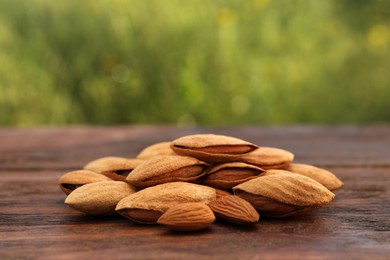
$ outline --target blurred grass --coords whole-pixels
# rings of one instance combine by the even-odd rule
[[[390,0],[330,0],[326,1],[294,0],[213,1],[199,0],[184,1],[174,0],[167,1],[159,0],[152,1],[124,0],[102,1],[0,0],[0,125],[20,126],[82,124],[163,123],[185,125],[203,124],[212,125],[254,124],[329,123],[367,123],[390,122]]]

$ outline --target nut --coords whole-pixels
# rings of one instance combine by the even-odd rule
[[[155,144],[154,144],[147,147],[142,150],[136,157],[138,159],[142,159],[144,160],[149,159],[156,156],[165,155],[175,155],[176,153],[170,148],[171,142],[160,142]]]
[[[265,216],[280,217],[285,217],[305,213],[311,210],[326,205],[336,196],[322,185],[313,179],[300,175],[287,172],[263,176],[253,179],[238,185],[233,188],[234,194],[248,201]]]
[[[245,162],[249,164],[255,165],[263,169],[274,169],[286,167],[293,161],[294,155],[290,152],[282,149],[270,147],[259,147],[259,148],[238,158],[234,161],[240,161]]]
[[[224,190],[216,189],[215,188],[216,194],[216,198],[218,199],[219,197],[231,195],[233,194],[229,192]]]
[[[330,190],[332,191],[340,188],[343,186],[343,182],[334,175],[334,174],[327,170],[321,168],[306,164],[292,164],[288,167],[284,169],[286,170],[295,173],[303,175],[313,179],[320,183]]]
[[[121,181],[126,181],[126,177],[139,165],[143,162],[143,160],[137,159],[130,159],[119,157],[102,157],[104,158],[97,159],[88,163],[88,164],[84,166],[84,169],[90,170],[100,174],[102,174],[114,180]]]
[[[256,210],[250,203],[243,199],[237,196],[231,195],[220,197],[214,201],[210,203],[210,207],[217,217],[219,217],[229,222],[240,225],[252,224],[258,222],[260,217]]]
[[[143,188],[159,184],[170,182],[181,181],[192,182],[206,174],[205,168],[207,167],[207,164],[194,158],[175,155],[169,156],[157,156],[145,161],[141,164],[127,177],[126,181],[135,186]]]
[[[185,203],[177,204],[172,206],[158,219],[157,223],[167,226],[170,229],[180,231],[196,231],[201,230],[206,228],[215,221],[215,217],[210,207],[203,203],[197,202],[199,203]]]
[[[194,157],[200,160],[207,162],[226,162],[250,152],[258,148],[253,144],[237,138],[226,136],[221,135],[205,134],[198,134],[196,135],[191,135],[182,137],[177,139],[172,142],[171,147],[177,154]]]
[[[183,182],[172,182],[158,185],[143,189],[122,199],[118,204],[115,210],[122,215],[136,222],[147,224],[153,224],[157,222],[158,218],[172,206],[176,204],[179,204],[191,202],[202,202],[207,204],[216,199],[216,193],[215,189],[206,186]]]
[[[256,166],[244,163],[238,162],[233,162],[231,163],[225,163],[216,165],[208,170],[206,175],[201,180],[201,184],[209,186],[220,189],[229,190],[233,187],[241,183],[257,177],[258,175],[263,174],[264,170]]]
[[[62,191],[67,195],[77,188],[89,183],[104,181],[111,181],[113,180],[103,175],[87,170],[75,170],[77,171],[72,171],[62,175],[58,181],[58,183]]]
[[[115,208],[118,202],[123,198],[137,191],[134,187],[124,182],[116,181],[102,181],[84,185],[70,193],[68,197],[66,198],[65,203],[71,207],[77,210],[88,214],[101,215],[111,214],[115,214]]]

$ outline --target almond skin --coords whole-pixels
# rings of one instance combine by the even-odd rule
[[[283,218],[293,216],[297,216],[304,215],[320,207],[321,206],[298,206],[286,204],[284,203],[258,195],[255,195],[241,191],[237,191],[236,194],[245,200],[249,202],[255,208],[260,211],[262,215],[270,217],[279,218]]]
[[[80,187],[75,190],[66,198],[65,203],[71,207],[81,212],[89,214],[98,215],[115,214],[115,208],[118,202],[125,197],[137,191],[134,187],[124,182],[116,181],[102,181],[84,185]]]
[[[103,157],[90,162],[84,166],[84,169],[90,170],[100,174],[102,174],[114,180],[119,181],[126,181],[126,177],[139,165],[143,162],[143,160],[137,159],[131,159],[119,157]]]
[[[295,164],[297,163],[289,165],[285,170],[295,173],[303,175],[313,179],[317,181],[332,191],[340,188],[343,186],[343,182],[334,175],[334,174],[327,170],[314,166],[306,164]]]
[[[201,202],[207,204],[216,199],[216,190],[210,187],[184,182],[172,182],[158,185],[143,189],[122,199],[118,204],[116,208],[116,211],[125,217],[136,222],[147,224],[153,224],[157,222],[158,218],[172,206],[176,204],[179,204],[191,202]]]
[[[258,222],[260,217],[258,213],[254,207],[250,203],[243,199],[237,196],[231,195],[226,195],[228,196],[219,197],[209,205],[217,217],[219,217],[227,221],[235,224],[242,225],[252,224]]]
[[[240,161],[245,162],[249,164],[255,165],[263,169],[276,169],[286,167],[293,161],[294,155],[290,152],[282,149],[271,147],[259,147],[259,148],[238,158],[234,161]]]
[[[336,196],[322,185],[313,179],[301,175],[290,173],[286,171],[283,173],[273,174],[259,177],[238,185],[233,188],[234,194],[248,201],[258,210],[263,214],[267,216],[282,217],[294,215],[308,211],[310,207],[313,209],[327,204]]]
[[[133,171],[126,179],[127,182],[137,187],[144,188],[164,183],[179,181],[192,182],[205,175],[206,173],[205,169],[208,165],[206,163],[190,157],[174,155],[172,156],[156,156],[148,160],[146,160],[135,169]]]
[[[253,144],[237,138],[222,135],[204,134],[197,134],[182,137],[177,139],[172,142],[171,147],[176,153],[181,155],[193,157],[206,162],[224,162],[231,161],[236,158],[242,155],[250,152],[258,148]]]
[[[156,156],[167,155],[176,155],[176,154],[171,148],[171,142],[161,142],[154,144],[144,148],[136,157],[138,159],[146,160]]]
[[[170,229],[177,231],[197,231],[202,230],[206,228],[215,221],[215,217],[212,211],[209,206],[204,203],[180,203],[182,204],[173,205],[158,219],[157,223],[167,226]]]
[[[75,170],[77,171],[72,171],[65,174],[60,177],[58,181],[58,184],[62,191],[67,195],[68,195],[74,190],[77,188],[90,183],[104,181],[109,181],[113,180],[103,175],[87,170]]]
[[[232,195],[233,194],[229,192],[224,190],[216,189],[215,188],[216,194],[216,198],[220,198],[219,197]]]
[[[249,180],[258,176],[264,172],[264,170],[256,166],[240,162],[234,162],[230,163],[225,163],[216,165],[212,167],[208,170],[206,175],[200,181],[201,184],[213,187],[219,189],[227,190],[231,190],[235,186],[241,183]]]
[[[126,158],[113,156],[106,156],[108,157],[104,157],[93,160],[87,163],[83,168],[87,170],[93,171],[97,173],[101,173],[103,171],[107,169],[107,165],[110,165],[116,162],[126,160]]]

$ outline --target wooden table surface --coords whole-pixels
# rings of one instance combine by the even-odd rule
[[[29,129],[0,129],[0,259],[127,259],[183,258],[248,259],[390,259],[390,126],[379,126],[310,126],[264,127],[196,128],[181,128],[161,126],[82,127]],[[146,226],[135,224],[120,216],[102,217],[88,216],[67,207],[64,203],[65,196],[57,185],[57,179],[66,172],[80,168],[90,160],[109,155],[130,157],[136,155],[142,148],[155,142],[171,140],[177,137],[196,133],[211,133],[235,136],[263,146],[273,146],[289,150],[295,154],[295,161],[317,165],[333,171],[346,185],[336,192],[336,198],[329,205],[306,217],[282,219],[261,219],[259,223],[249,228],[235,226],[220,222],[214,223],[210,229],[197,233],[173,233],[158,225]]]

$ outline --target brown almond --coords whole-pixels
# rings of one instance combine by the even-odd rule
[[[261,176],[264,177],[264,176],[268,176],[282,173],[287,173],[287,171],[286,170],[278,169],[267,169],[269,170],[265,170]]]
[[[65,174],[60,177],[58,181],[59,186],[63,192],[67,195],[77,188],[89,183],[97,182],[102,181],[108,181],[113,180],[103,175],[87,170],[75,170],[77,171],[72,171]]]
[[[237,138],[222,135],[204,134],[197,134],[182,137],[177,139],[172,142],[171,147],[177,154],[194,157],[206,162],[225,162],[230,161],[242,155],[250,152],[258,148],[253,144]]]
[[[138,159],[146,160],[156,156],[167,155],[176,155],[176,153],[170,148],[171,142],[160,142],[155,144],[154,144],[144,148],[136,157]]]
[[[303,175],[313,179],[320,183],[332,191],[340,188],[343,186],[343,182],[334,175],[334,174],[327,170],[314,166],[306,164],[295,164],[297,163],[289,165],[285,170],[295,173]]]
[[[216,193],[216,197],[219,198],[219,197],[232,195],[233,194],[229,192],[224,190],[219,189],[215,189]]]
[[[240,161],[245,162],[249,164],[255,165],[263,169],[276,169],[286,167],[293,161],[294,155],[290,152],[282,149],[271,147],[259,147],[259,148],[240,157],[235,161]]]
[[[264,197],[260,195],[255,195],[245,192],[239,191],[235,194],[240,197],[249,202],[255,208],[260,211],[262,215],[270,217],[281,218],[293,216],[297,216],[304,215],[320,207],[321,206],[298,206],[282,203],[278,201]]]
[[[220,197],[214,201],[210,203],[210,207],[217,217],[219,217],[227,221],[235,224],[242,225],[252,224],[258,222],[260,217],[256,210],[250,203],[243,199],[237,196],[231,195]]]
[[[216,193],[215,189],[206,186],[183,182],[172,182],[158,185],[143,189],[122,199],[118,204],[116,208],[117,212],[125,217],[137,222],[147,224],[153,224],[157,222],[158,218],[172,206],[176,204],[179,204],[191,202],[201,202],[207,204],[216,199]]]
[[[184,203],[171,206],[158,220],[157,223],[167,226],[170,229],[178,231],[195,231],[202,230],[206,228],[215,221],[215,217],[210,207],[203,203]]]
[[[102,181],[83,185],[78,188],[68,195],[65,201],[66,204],[75,209],[83,213],[98,215],[115,214],[115,208],[118,202],[125,197],[137,191],[134,187],[124,182],[116,181]]]
[[[174,155],[170,156],[156,156],[150,159],[146,160],[141,164],[127,177],[126,181],[135,186],[143,188],[169,182],[181,181],[192,182],[205,175],[206,173],[205,169],[207,164],[194,158],[190,157]]]
[[[139,165],[143,162],[143,160],[137,159],[131,159],[119,157],[104,157],[90,162],[84,166],[84,169],[90,170],[100,174],[102,174],[114,180],[121,181],[126,181],[126,177]]]
[[[238,185],[233,188],[234,194],[248,201],[258,210],[263,214],[267,216],[278,217],[285,217],[300,214],[325,205],[331,201],[336,196],[321,184],[314,180],[305,176],[295,174],[285,171],[285,173],[273,174],[259,177]]]
[[[210,168],[205,176],[201,180],[201,184],[224,190],[231,190],[231,188],[241,183],[249,180],[255,178],[264,172],[264,170],[256,166],[240,162],[232,162],[230,163],[226,163],[220,164]]]

